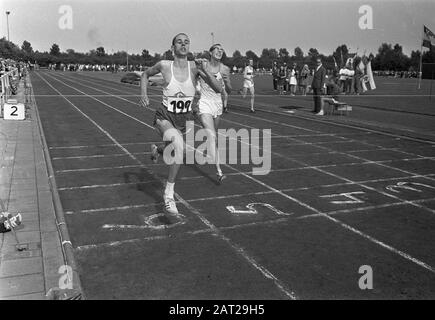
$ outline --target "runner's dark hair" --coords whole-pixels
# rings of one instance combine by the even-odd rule
[[[175,45],[176,38],[180,35],[185,35],[187,38],[188,36],[186,33],[182,32],[180,33],[179,33],[176,35],[174,37],[172,41],[172,45]]]

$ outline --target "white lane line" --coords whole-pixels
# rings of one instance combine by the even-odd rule
[[[72,190],[84,189],[101,188],[110,188],[126,186],[135,184],[139,184],[152,183],[152,181],[143,182],[137,181],[138,182],[104,184],[90,185],[75,186],[65,187],[58,188],[59,191]],[[335,187],[347,185],[353,185],[356,183],[346,182],[322,185],[318,185],[310,187],[302,187],[296,188],[284,189],[281,191],[297,191],[310,190],[318,188],[329,187]],[[354,182],[359,183],[373,183],[391,181],[419,178],[425,175],[414,175],[412,176],[407,176],[387,178],[356,181]],[[187,180],[204,179],[204,175],[194,176],[180,177],[179,180]],[[271,172],[286,172],[295,170],[297,169],[292,169],[281,169],[271,170]],[[233,172],[225,174],[228,176],[237,176],[241,174],[237,172]],[[246,195],[253,195],[258,193],[247,193]],[[249,174],[249,172],[245,171],[240,172]],[[435,174],[431,174],[428,176],[434,176]],[[187,201],[193,201],[192,199]]]
[[[131,239],[119,241],[115,241],[111,242],[94,244],[86,245],[79,246],[74,249],[76,251],[83,251],[87,250],[100,248],[105,247],[114,247],[130,243],[135,243],[145,241],[163,240],[169,238],[169,236],[149,236],[151,237],[146,237],[135,239]]]
[[[325,212],[325,214],[332,215],[334,215],[346,213],[354,213],[364,211],[372,210],[376,209],[387,208],[395,206],[399,206],[408,205],[408,203],[404,202],[391,202],[393,203],[389,203],[378,205],[369,206],[354,208],[344,209]],[[427,199],[409,200],[410,203],[422,203],[435,200],[435,198],[425,198]],[[300,219],[313,218],[321,216],[322,215],[314,214],[308,214],[310,215],[305,215],[294,218],[296,219]]]
[[[172,238],[176,237],[193,236],[208,233],[213,233],[213,230],[207,228],[191,231],[187,231],[175,234],[170,235],[154,236],[116,241],[94,244],[84,245],[76,247],[75,250],[83,251],[88,250],[94,249],[98,249],[102,247],[109,247],[125,245],[125,244],[138,242],[143,241],[148,241],[163,240]],[[265,221],[260,221],[243,224],[237,224],[229,226],[217,227],[221,231],[236,229],[247,228],[262,225],[278,224],[290,220],[287,218],[278,218]]]
[[[121,183],[106,184],[86,185],[82,186],[66,187],[62,187],[58,188],[58,191],[67,191],[78,190],[86,189],[107,188],[111,188],[127,186],[140,184],[142,185],[155,183],[155,181],[145,181],[143,182],[139,181],[135,181],[137,182]]]
[[[104,167],[88,168],[76,169],[72,169],[58,170],[54,172],[57,174],[61,174],[75,172],[83,172],[96,171],[107,170],[122,169],[133,168],[137,168],[150,167],[147,165],[142,164],[138,164],[136,165],[130,165],[118,166]]]
[[[81,149],[90,148],[109,147],[116,147],[116,145],[114,144],[101,144],[99,145],[87,145],[67,146],[53,146],[49,147],[50,150],[65,149]],[[152,144],[161,143],[161,141],[153,141],[151,142],[140,142],[128,143],[124,143],[122,144],[126,146],[139,145],[148,145]]]
[[[422,267],[434,273],[435,273],[435,269],[429,265],[413,257],[408,254],[382,242],[372,237],[349,225],[344,223],[339,220],[321,212],[307,204],[304,203],[295,198],[288,195],[264,183],[257,179],[246,174],[242,173],[242,175],[251,180],[261,185],[270,190],[274,191],[284,197],[321,215],[327,219],[354,233],[355,233],[368,240]],[[379,191],[375,189],[353,181],[348,179],[328,172],[320,169],[315,169],[321,172],[349,182],[353,182],[358,185],[365,188],[385,195],[396,199],[400,201],[405,202],[411,204],[409,201],[403,200],[398,197]],[[413,204],[414,205],[432,212],[433,210],[417,204]],[[226,166],[237,172],[241,172],[236,169],[230,165],[226,164]],[[251,127],[246,125],[239,123],[243,127]],[[62,83],[62,81],[55,79],[58,81]],[[130,118],[136,119],[135,118],[130,116]],[[190,206],[187,202],[186,205]],[[141,121],[138,118],[137,121]],[[93,87],[85,86],[91,88]],[[74,87],[68,86],[72,88]],[[116,108],[112,108],[116,110]],[[304,164],[303,162],[300,163]]]
[[[237,253],[244,258],[247,262],[261,273],[265,277],[271,280],[280,291],[290,299],[297,299],[295,293],[288,288],[284,283],[277,278],[266,268],[260,264],[241,247],[235,243],[232,242],[229,238],[224,235],[194,207],[189,204],[180,196],[176,193],[174,193],[175,197],[191,212],[195,215],[207,226],[214,231],[213,233],[220,239],[224,241]],[[93,120],[70,101],[64,97],[73,107],[93,124],[111,140],[122,150],[126,153],[133,159],[140,164],[142,164],[140,160],[139,160],[126,149],[113,137]],[[62,94],[41,76],[36,74],[57,92],[62,96]],[[154,128],[145,123],[143,124],[153,129]],[[120,113],[124,114],[130,118],[136,119],[121,112]],[[117,110],[117,109],[110,106],[111,109]],[[137,119],[136,120],[142,123],[143,122]],[[98,99],[94,98],[93,99],[98,101]]]
[[[120,211],[136,209],[141,208],[139,209],[153,207],[160,205],[161,207],[164,203],[149,203],[147,204],[130,205],[114,207],[101,208],[89,209],[85,209],[78,211],[65,211],[64,214],[67,215],[85,214],[89,214],[103,212]]]
[[[124,157],[128,155],[122,154],[97,154],[95,155],[89,155],[77,156],[57,157],[53,157],[52,160],[70,160],[74,159],[81,160],[97,158],[105,158],[120,157]],[[147,155],[151,153],[152,152],[142,152],[138,153],[131,153],[134,155]]]
[[[371,164],[378,164],[389,163],[397,160],[383,160],[381,161],[376,161],[356,162],[337,164],[324,165],[312,166],[309,165],[295,168],[269,170],[269,172],[290,171],[294,171],[310,169],[331,168],[337,167],[352,166],[364,165]],[[106,170],[144,167],[149,165],[127,165],[123,166],[101,167],[84,168],[70,169],[63,169],[55,171],[55,173],[62,174],[67,173],[82,172],[95,171]],[[423,158],[418,158],[402,159],[400,160],[406,161],[431,160],[435,160],[435,157],[427,157]],[[279,154],[276,155],[285,159],[295,161],[299,161],[292,158],[287,158],[286,156]],[[154,167],[163,166],[163,164],[148,164]],[[425,177],[432,180],[431,175],[420,175],[421,177]],[[416,176],[416,173],[413,174],[409,173],[413,176]],[[402,173],[407,173],[406,171]]]

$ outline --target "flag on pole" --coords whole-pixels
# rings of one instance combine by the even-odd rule
[[[334,56],[333,55],[334,65],[336,70],[339,70],[339,68]]]
[[[344,67],[344,63],[343,54],[341,48],[340,49],[341,60],[340,63],[340,67]]]
[[[435,34],[425,26],[424,25],[423,36],[423,42],[422,46],[426,47],[430,49],[431,49],[431,46],[435,46]]]
[[[371,66],[371,59],[369,59],[365,56],[364,55],[360,62],[364,65],[365,69],[364,75],[361,79],[361,83],[363,90],[363,92],[376,89],[376,87],[375,83]]]
[[[368,61],[366,68],[366,73],[368,77],[370,88],[370,90],[372,90],[376,89],[376,87],[373,75],[371,64],[371,60]]]

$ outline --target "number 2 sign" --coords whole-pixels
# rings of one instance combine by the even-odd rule
[[[9,103],[5,103],[4,106],[4,119],[7,120],[24,120],[25,118],[25,108],[24,104],[20,103],[15,103],[13,104]]]

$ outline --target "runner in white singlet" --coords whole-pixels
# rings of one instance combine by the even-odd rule
[[[244,79],[242,93],[242,97],[245,98],[247,93],[248,88],[249,90],[251,95],[250,104],[251,107],[250,112],[255,112],[254,107],[255,90],[254,87],[254,79],[253,81],[254,75],[253,61],[251,58],[249,61],[249,65],[245,67],[244,72]]]
[[[217,147],[217,140],[216,136],[220,118],[221,117],[224,105],[223,91],[227,94],[231,93],[230,69],[221,62],[224,52],[223,47],[219,44],[215,44],[209,49],[210,55],[210,60],[206,66],[206,70],[213,74],[218,82],[220,82],[222,87],[222,93],[216,92],[207,82],[202,79],[199,80],[200,88],[200,97],[198,105],[201,122],[204,128],[207,129],[208,138],[211,142],[211,145],[216,148],[212,148],[211,153],[212,161],[216,164],[218,182],[222,182],[225,177],[222,172],[220,167],[219,154]]]
[[[186,127],[186,121],[193,120],[192,107],[192,103],[195,93],[195,88],[197,75],[206,80],[208,84],[218,92],[222,90],[222,86],[211,73],[205,70],[205,63],[201,62],[197,64],[188,62],[187,58],[189,51],[190,41],[188,36],[183,33],[179,33],[173,38],[171,48],[173,52],[174,61],[164,60],[160,61],[143,73],[141,79],[141,106],[148,107],[150,104],[147,91],[148,78],[161,72],[164,80],[163,89],[163,98],[162,102],[156,109],[154,123],[155,127],[162,137],[168,147],[171,146],[170,150],[174,151],[176,161],[168,162],[175,158],[167,159],[163,157],[165,161],[169,166],[169,173],[163,197],[166,211],[172,214],[179,214],[174,199],[174,190],[175,180],[181,164],[183,162],[184,146],[184,142],[182,134]],[[158,154],[162,154],[165,148],[165,144],[158,146],[152,145],[151,149],[153,162],[157,162]]]

